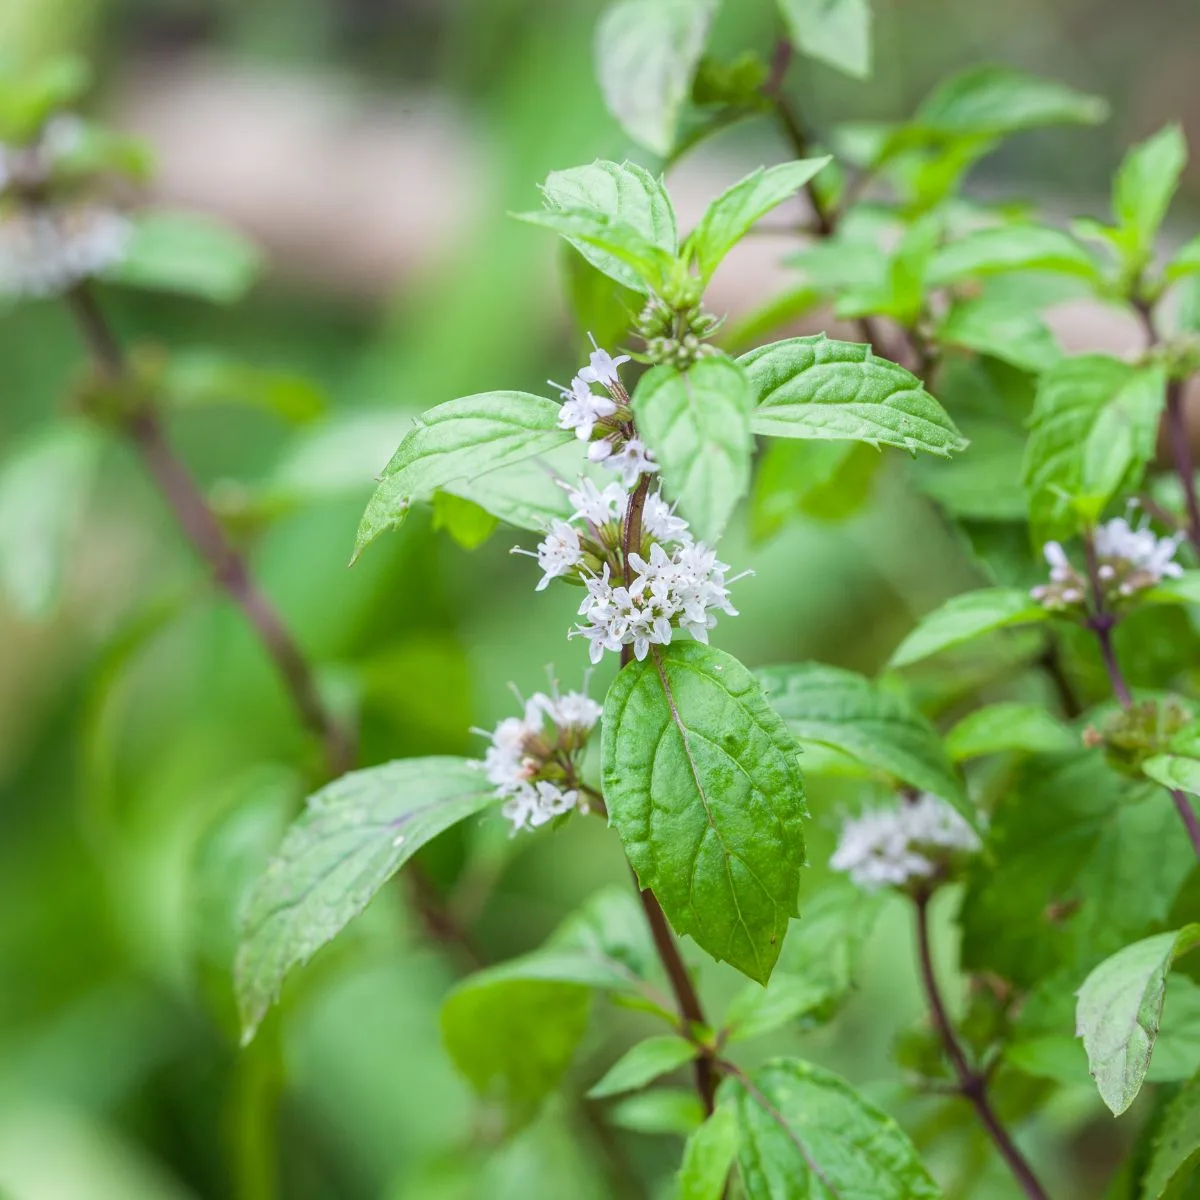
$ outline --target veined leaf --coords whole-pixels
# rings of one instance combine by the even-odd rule
[[[765,668],[755,672],[769,702],[798,741],[832,747],[849,755],[886,778],[940,795],[974,822],[975,818],[959,776],[947,758],[935,728],[902,697],[855,673],[817,663]]]
[[[1178,1092],[1167,1107],[1154,1140],[1152,1155],[1142,1182],[1141,1200],[1163,1200],[1183,1194],[1182,1186],[1193,1177],[1200,1162],[1200,1079],[1193,1079]]]
[[[666,493],[677,502],[699,538],[713,545],[737,503],[748,489],[753,441],[749,426],[752,397],[743,369],[723,355],[702,358],[684,372],[669,366],[657,366],[640,379],[632,400],[640,434],[657,456]]]
[[[962,347],[1000,359],[1028,372],[1038,374],[1055,365],[1063,355],[1049,328],[1038,314],[1027,307],[985,297],[954,303],[938,329],[937,340],[945,345]]]
[[[723,1200],[728,1174],[737,1152],[739,1134],[736,1116],[732,1107],[720,1107],[696,1130],[691,1134],[685,1146],[682,1163],[678,1173],[675,1200]]]
[[[1113,208],[1117,223],[1116,236],[1128,263],[1136,269],[1153,250],[1153,243],[1175,193],[1187,160],[1187,148],[1181,128],[1176,124],[1170,124],[1148,139],[1131,148],[1125,157],[1114,179]]]
[[[1150,1063],[1161,1020],[1167,975],[1173,962],[1200,942],[1200,924],[1191,924],[1178,931],[1161,934],[1137,942],[1105,960],[1088,976],[1079,992],[1077,1011],[1077,1033],[1083,1040],[1092,1074],[1101,1096],[1114,1115],[1121,1115],[1130,1105],[1140,1089]]]
[[[249,899],[236,964],[236,982],[245,1040],[249,1041],[292,967],[302,964],[346,926],[414,853],[444,830],[495,802],[495,794],[476,766],[461,758],[434,757],[402,760],[349,773],[313,794]]]
[[[1030,224],[1012,224],[975,231],[938,249],[929,268],[929,282],[935,286],[943,286],[969,279],[1016,271],[1055,271],[1099,281],[1100,271],[1092,255],[1067,233],[1050,227]]]
[[[697,1047],[685,1038],[673,1034],[650,1037],[638,1043],[622,1056],[588,1092],[589,1098],[598,1099],[640,1089],[654,1080],[695,1059],[698,1053]]]
[[[803,847],[804,792],[793,741],[750,673],[733,657],[698,643],[683,642],[652,649],[650,658],[621,670],[606,696],[602,748],[604,791],[611,817],[642,886],[653,890],[676,931],[693,937],[704,950],[762,983],[770,977],[790,918],[796,915]]]
[[[927,1173],[914,1146],[894,1120],[875,1108],[837,1075],[796,1059],[775,1059],[744,1078],[729,1078],[720,1086],[719,1101],[734,1108],[742,1132],[737,1161],[749,1200],[828,1200],[832,1197],[869,1197],[873,1200],[937,1200],[942,1194]]]
[[[893,667],[905,666],[1000,629],[1017,625],[1037,623],[1048,619],[1048,612],[1022,589],[988,588],[956,596],[923,618],[892,655],[889,665]]]
[[[423,414],[401,443],[389,463],[360,523],[355,546],[354,559],[383,531],[400,527],[412,503],[429,499],[434,492],[464,480],[470,483],[487,473],[540,454],[572,440],[572,432],[558,428],[559,405],[549,399],[522,392],[502,391],[473,395],[441,404]],[[481,502],[477,494],[465,497]]]
[[[687,240],[684,251],[696,261],[701,280],[707,282],[726,255],[760,219],[803,187],[831,160],[827,156],[785,163],[766,169],[761,168],[736,183],[711,202],[696,228]]]
[[[1078,737],[1042,707],[1018,703],[998,703],[982,707],[961,720],[946,734],[945,749],[953,760],[960,761],[992,754],[1015,751],[1030,753],[1052,753],[1070,750],[1078,745]]]
[[[636,231],[650,244],[674,257],[678,249],[675,211],[662,180],[636,164],[598,160],[589,165],[550,173],[542,189],[548,207],[554,210],[592,210]],[[645,285],[639,273],[621,258],[581,238],[567,237],[569,241],[584,258],[607,276],[634,290],[645,291]]]
[[[755,433],[781,437],[842,438],[947,456],[967,445],[947,414],[916,377],[895,363],[876,357],[869,346],[835,341],[819,335],[785,340],[759,348],[738,360],[745,368],[759,402],[750,422]]]
[[[715,0],[620,0],[605,11],[597,28],[595,50],[597,73],[606,105],[632,139],[661,157],[667,157],[674,148],[678,127],[716,10]]]
[[[859,79],[869,78],[872,69],[871,34],[872,15],[868,0],[777,0],[790,39],[800,52],[811,58],[817,59]]]
[[[1153,756],[1142,764],[1142,771],[1149,778],[1169,789],[1179,789],[1200,797],[1200,723],[1193,722],[1177,732],[1171,739],[1166,752]]]

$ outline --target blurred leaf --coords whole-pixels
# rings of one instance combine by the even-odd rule
[[[1165,281],[1172,282],[1194,274],[1200,270],[1200,234],[1184,244],[1171,259],[1164,269],[1163,276]]]
[[[637,292],[620,285],[608,275],[595,268],[584,256],[564,244],[562,259],[570,308],[580,335],[581,345],[585,345],[585,336],[590,334],[601,347],[617,347],[623,342],[642,302]]]
[[[1096,124],[1108,116],[1108,105],[1103,99],[1078,92],[1061,84],[1041,79],[1001,66],[980,66],[971,68],[939,84],[918,107],[913,121],[918,127],[945,135],[1000,135],[1040,126],[1060,124]]]
[[[1067,233],[1047,226],[1020,223],[978,230],[948,244],[937,251],[930,266],[929,278],[932,285],[942,286],[1002,272],[1025,271],[1054,271],[1079,276],[1098,282],[1101,276],[1093,256]]]
[[[749,672],[732,656],[694,642],[678,642],[652,649],[652,657],[621,670],[606,696],[602,729],[603,787],[612,825],[617,829],[641,886],[653,890],[677,933],[690,934],[707,953],[763,983],[770,977],[790,917],[794,916],[804,854],[804,791],[792,739]]]
[[[867,0],[777,0],[790,39],[799,51],[807,56],[822,61],[858,79],[869,78],[872,69],[871,36],[872,14]]]
[[[655,1036],[639,1042],[623,1055],[587,1093],[589,1098],[598,1099],[641,1089],[656,1079],[677,1069],[697,1057],[698,1048],[685,1038],[673,1034]]]
[[[432,497],[433,509],[433,529],[446,531],[458,544],[468,551],[476,549],[488,540],[499,524],[498,518],[473,501],[444,491],[436,491]]]
[[[939,737],[932,725],[900,696],[855,673],[817,663],[770,667],[755,672],[768,700],[801,745],[809,741],[838,749],[891,779],[936,794],[951,803],[973,823],[976,819],[957,772],[947,758]]]
[[[1027,307],[983,297],[954,303],[937,329],[936,340],[943,345],[958,346],[998,358],[1031,373],[1040,373],[1055,365],[1062,357],[1062,352],[1049,329],[1039,315]]]
[[[1152,1158],[1142,1183],[1142,1200],[1160,1200],[1168,1196],[1179,1197],[1186,1182],[1193,1178],[1200,1161],[1200,1080],[1192,1080],[1176,1094],[1168,1106],[1154,1139]]]
[[[163,387],[164,398],[172,405],[184,408],[229,405],[261,409],[296,424],[302,424],[319,418],[326,410],[326,399],[320,389],[301,376],[259,368],[230,357],[219,351],[194,350],[173,353],[168,361]]]
[[[254,890],[247,905],[236,967],[236,980],[245,1041],[249,1041],[292,967],[302,964],[346,926],[414,853],[444,830],[496,801],[495,794],[475,765],[464,759],[443,757],[401,760],[349,773],[313,794]]]
[[[1080,990],[1077,1011],[1077,1029],[1088,1055],[1090,1071],[1103,1099],[1115,1116],[1125,1112],[1141,1088],[1157,1037],[1163,1006],[1167,974],[1174,960],[1200,944],[1200,925],[1195,924],[1139,941],[1105,960],[1088,977]]]
[[[830,1195],[859,1195],[885,1200],[937,1200],[941,1193],[927,1173],[915,1148],[894,1120],[874,1107],[837,1075],[796,1059],[777,1059],[753,1071],[746,1080],[729,1078],[720,1086],[719,1101],[734,1108],[742,1135],[737,1158],[748,1200],[817,1200]]]
[[[91,84],[92,72],[85,61],[72,55],[52,59],[37,69],[26,73],[11,69],[0,68],[0,142],[16,145],[27,143],[36,136],[47,119],[58,111],[80,99]]]
[[[924,616],[893,654],[889,662],[890,667],[905,666],[998,630],[1016,625],[1038,623],[1048,620],[1047,610],[1031,599],[1027,591],[1009,588],[987,588],[953,597],[939,608]]]
[[[1148,462],[1154,457],[1160,415],[1165,402],[1165,373],[1160,366],[1139,367],[1104,355],[1085,355],[1064,360],[1040,378],[1023,472],[1029,499],[1034,536],[1043,541],[1076,533],[1081,525],[1094,523],[1117,492],[1136,487]]]
[[[132,235],[122,259],[103,274],[111,282],[147,290],[178,293],[225,305],[235,303],[247,293],[262,270],[263,262],[260,251],[241,235],[207,217],[179,212],[153,211],[134,217]]]
[[[659,462],[665,493],[678,504],[699,538],[712,546],[719,537],[737,503],[748,489],[753,441],[748,421],[753,401],[743,369],[724,355],[701,358],[684,372],[667,365],[655,367],[639,380],[632,401],[639,432]]]
[[[659,1088],[648,1092],[632,1095],[611,1106],[606,1113],[608,1121],[619,1128],[645,1134],[671,1134],[688,1137],[705,1121],[704,1107],[694,1089]]]
[[[633,140],[665,159],[672,151],[682,112],[689,96],[717,6],[714,0],[619,0],[605,11],[598,24],[595,46],[596,70],[606,106]]]
[[[682,1163],[676,1178],[675,1200],[723,1200],[729,1171],[737,1152],[739,1133],[736,1115],[732,1107],[720,1107],[690,1136],[685,1146]]]
[[[1113,208],[1117,223],[1117,235],[1128,265],[1137,270],[1153,252],[1154,241],[1177,188],[1187,160],[1187,146],[1179,124],[1170,124],[1148,139],[1134,146],[1126,155],[1115,177],[1113,192]]]
[[[805,186],[831,159],[826,156],[784,163],[770,168],[760,168],[734,184],[709,204],[696,228],[688,237],[682,254],[694,259],[702,282],[707,283],[722,260],[759,220]]]
[[[1164,753],[1157,754],[1143,763],[1141,769],[1146,776],[1170,789],[1178,789],[1200,796],[1200,723],[1192,723],[1177,732],[1171,739]]]
[[[636,164],[597,160],[589,165],[551,173],[542,188],[547,206],[556,211],[591,210],[637,231],[647,242],[672,256],[677,253],[678,243],[675,212],[662,180]],[[580,238],[567,237],[568,242],[589,262],[605,275],[634,291],[645,291],[642,276],[620,257]]]
[[[1004,752],[1049,753],[1070,750],[1078,744],[1077,736],[1043,708],[1035,705],[1008,702],[986,705],[959,721],[945,736],[945,748],[951,759],[958,761]]]
[[[154,160],[150,147],[140,139],[115,133],[95,123],[72,115],[68,134],[61,145],[55,144],[53,152],[53,174],[56,180],[69,181],[87,180],[96,174],[115,173],[139,182],[146,182],[152,175]]]
[[[946,456],[966,445],[948,415],[913,375],[895,363],[876,357],[869,346],[835,341],[818,335],[776,342],[753,351],[737,360],[745,367],[759,403],[750,423],[754,432],[768,436],[855,439],[874,445],[884,444]]]
[[[525,392],[499,391],[465,397],[439,405],[420,416],[384,469],[383,477],[365,511],[357,532],[353,562],[381,532],[400,527],[413,501],[429,500],[435,491],[464,480],[467,498],[480,502],[481,496],[471,493],[470,483],[489,472],[530,458],[573,440],[573,434],[558,427],[559,404]]]
[[[1028,561],[1028,536],[1024,528],[1027,512],[1027,498],[1021,481],[1026,439],[1019,425],[1007,420],[979,419],[962,413],[959,418],[970,444],[968,452],[949,461],[920,459],[910,464],[922,490],[957,518],[990,523],[1012,521],[1021,523],[1020,553],[1022,562]],[[947,400],[953,406],[954,396]]]
[[[0,587],[9,597],[17,611],[29,620],[46,616],[53,607],[82,520],[87,510],[90,492],[104,442],[91,426],[64,423],[49,426],[21,444],[0,462]]]

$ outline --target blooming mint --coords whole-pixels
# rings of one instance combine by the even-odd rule
[[[934,879],[954,857],[976,852],[980,847],[979,838],[959,813],[943,800],[930,793],[922,793],[915,799],[891,808],[871,810],[846,821],[830,865],[835,870],[847,872],[854,883],[869,892],[888,886],[902,888],[915,881]]]

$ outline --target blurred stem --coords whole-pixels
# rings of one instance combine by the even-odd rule
[[[1189,434],[1183,400],[1183,381],[1176,379],[1168,382],[1166,398],[1166,427],[1168,440],[1175,466],[1184,494],[1187,512],[1187,530],[1188,538],[1196,552],[1200,555],[1200,500],[1197,495],[1194,464],[1192,460]]]
[[[989,1099],[987,1073],[972,1066],[956,1036],[938,986],[932,958],[928,913],[932,891],[924,890],[914,896],[920,972],[934,1027],[958,1080],[957,1093],[971,1103],[978,1118],[1025,1194],[1033,1200],[1049,1200],[1029,1164],[1000,1121]]]
[[[128,438],[198,556],[206,563],[216,584],[239,609],[275,666],[302,724],[321,740],[328,777],[336,779],[354,766],[357,740],[352,729],[337,719],[321,698],[312,667],[269,597],[254,578],[245,559],[231,543],[204,494],[170,444],[158,415],[148,405],[140,404],[120,417],[118,427]],[[114,385],[132,380],[127,358],[90,285],[82,281],[63,297],[100,374]],[[455,924],[425,873],[410,861],[405,876],[415,907],[427,931],[434,939],[454,945],[473,966],[482,962],[463,931]]]

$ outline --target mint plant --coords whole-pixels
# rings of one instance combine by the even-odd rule
[[[232,234],[176,214],[130,213],[108,198],[111,175],[146,170],[141,153],[68,115],[82,79],[57,69],[0,93],[0,285],[15,298],[60,296],[94,360],[80,406],[95,426],[133,446],[216,582],[245,615],[324,752],[319,783],[246,900],[235,974],[244,1040],[251,1040],[292,972],[338,935],[403,870],[433,936],[463,945],[467,936],[412,859],[460,822],[506,822],[512,838],[549,838],[570,821],[621,845],[632,883],[604,888],[533,951],[458,978],[441,1008],[444,1049],[508,1136],[517,1136],[572,1076],[598,995],[657,1024],[589,1084],[602,1121],[640,1093],[637,1127],[681,1135],[674,1194],[687,1198],[938,1197],[954,1186],[940,1143],[952,1122],[968,1116],[1011,1195],[1068,1195],[1025,1128],[1085,1086],[1118,1118],[1153,1084],[1118,1131],[1124,1161],[1108,1196],[1183,1196],[1200,1158],[1197,1109],[1195,873],[1200,852],[1200,723],[1194,705],[1200,514],[1184,386],[1200,365],[1200,238],[1167,255],[1159,235],[1187,159],[1183,135],[1173,125],[1131,149],[1115,176],[1110,216],[1052,226],[1018,200],[980,200],[965,184],[972,168],[1012,134],[1102,121],[1103,101],[1002,67],[975,67],[940,84],[904,123],[811,129],[786,86],[797,54],[861,77],[871,69],[868,5],[779,0],[776,50],[720,62],[707,52],[717,0],[619,0],[602,15],[596,37],[597,86],[643,163],[600,160],[551,172],[522,222],[562,239],[587,358],[567,384],[444,399],[420,416],[385,466],[354,538],[354,560],[427,504],[470,546],[501,523],[516,529],[532,595],[572,588],[577,620],[544,636],[560,674],[489,732],[476,758],[435,755],[356,767],[353,722],[335,707],[210,504],[168,444],[158,411],[172,391],[170,367],[126,351],[103,312],[106,286],[163,287],[230,302],[251,282],[257,255]],[[979,583],[917,618],[877,678],[816,661],[751,667],[719,648],[749,563],[721,545],[743,508],[760,538],[797,518],[838,521],[866,507],[883,472],[937,515]],[[830,1023],[853,991],[863,944],[884,907],[905,909],[927,1018],[895,1047],[901,1084],[869,1094],[803,1056],[748,1053],[743,1043]],[[693,229],[683,230],[664,174],[705,138],[740,121],[773,122],[793,157],[754,170],[712,199]],[[708,296],[714,274],[747,235],[800,195],[807,215],[786,258],[796,285],[731,324]],[[1126,310],[1144,335],[1137,354],[1064,354],[1043,313],[1079,296]],[[942,990],[934,941],[953,922],[970,995],[964,1007]],[[0,578],[27,600],[42,601],[49,569],[22,579],[13,549],[0,545]],[[0,502],[32,471],[83,469],[76,453],[5,465]],[[788,336],[794,319],[826,309],[859,337]],[[728,1001],[709,998],[697,957],[743,975]],[[814,827],[838,831],[830,874],[807,870]],[[851,780],[859,805],[849,814],[826,805],[824,779]],[[932,1134],[911,1119],[911,1096],[938,1105]],[[661,1081],[686,1072],[689,1094]]]

